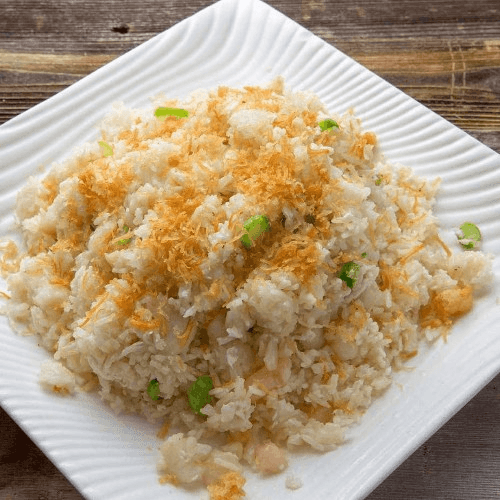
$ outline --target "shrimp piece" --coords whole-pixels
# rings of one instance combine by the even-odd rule
[[[472,289],[469,285],[461,288],[455,288],[444,290],[436,294],[434,301],[435,309],[438,317],[442,318],[455,317],[460,316],[470,311],[473,304]]]
[[[473,301],[472,286],[464,286],[444,290],[437,293],[432,294],[430,302],[420,310],[420,323],[423,328],[429,327],[436,328],[443,326],[448,327],[452,324],[452,320],[467,313],[472,309]]]
[[[274,474],[282,471],[288,466],[285,450],[270,442],[265,442],[267,443],[259,444],[255,449],[255,462],[259,471],[264,474]]]

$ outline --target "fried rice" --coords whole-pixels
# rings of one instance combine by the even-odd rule
[[[408,168],[386,163],[373,132],[364,131],[354,113],[330,114],[314,93],[290,91],[279,77],[266,86],[197,91],[182,101],[158,96],[147,109],[129,109],[118,102],[100,126],[102,140],[82,145],[65,161],[53,165],[43,179],[32,177],[17,197],[16,215],[24,245],[18,250],[5,241],[2,264],[9,291],[4,311],[17,333],[36,335],[39,343],[54,356],[42,369],[41,385],[60,394],[95,390],[117,412],[136,413],[163,424],[158,469],[161,482],[206,484],[212,498],[236,499],[244,496],[244,465],[268,475],[286,470],[288,453],[304,445],[324,453],[342,444],[346,430],[392,382],[394,372],[417,354],[421,341],[431,342],[447,333],[457,318],[471,310],[475,298],[491,281],[491,258],[480,252],[449,248],[441,239],[432,209],[440,181],[419,178]],[[196,413],[190,405],[188,395],[194,381],[207,375],[213,383],[207,403]],[[250,249],[241,243],[247,219],[265,214],[271,227],[253,240]],[[189,116],[154,116],[158,106],[186,110]],[[354,283],[341,278],[344,264],[355,263]],[[156,380],[159,396],[153,398],[147,389]],[[319,124],[327,118],[336,124],[324,131]]]

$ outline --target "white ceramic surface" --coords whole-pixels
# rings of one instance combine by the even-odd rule
[[[281,74],[292,88],[316,91],[331,111],[342,112],[353,106],[366,128],[376,132],[388,161],[410,165],[417,173],[432,178],[439,175],[443,181],[436,209],[445,241],[456,247],[453,229],[465,219],[478,223],[484,237],[484,251],[500,255],[500,156],[264,3],[257,0],[222,0],[180,23],[0,127],[0,237],[11,236],[16,193],[28,177],[64,157],[76,145],[97,138],[96,125],[117,99],[132,107],[147,105],[150,97],[160,92],[179,98],[196,89],[264,83]],[[286,474],[264,479],[249,473],[246,491],[250,500],[309,499],[357,500],[364,497],[425,440],[500,371],[499,296],[500,266],[498,258],[494,264],[495,282],[490,293],[479,302],[473,312],[456,325],[446,344],[440,342],[411,361],[412,371],[397,373],[395,385],[368,410],[361,424],[351,429],[348,444],[331,453],[293,456],[289,471],[303,480],[303,488],[293,492],[284,488]],[[84,395],[64,400],[42,392],[37,383],[40,363],[48,357],[30,338],[16,336],[1,317],[0,328],[0,403],[86,498],[94,500],[150,500],[164,498],[175,500],[207,498],[202,491],[189,492],[158,483],[155,466],[159,441],[155,436],[156,428],[135,417],[117,417],[93,395]]]

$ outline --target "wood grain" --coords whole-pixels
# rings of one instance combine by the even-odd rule
[[[61,75],[77,75],[84,76],[94,71],[100,67],[116,58],[116,55],[84,55],[62,54],[26,53],[18,53],[0,52],[0,71],[20,73],[31,73]]]
[[[270,4],[431,109],[500,153],[500,0],[267,0]],[[103,65],[214,2],[209,0],[55,0],[0,0],[0,124],[62,90]],[[369,496],[368,500],[467,500],[500,498],[500,375],[494,380],[440,430],[421,447]],[[81,496],[5,413],[0,409],[0,500],[82,500]],[[299,489],[292,498],[302,498]]]

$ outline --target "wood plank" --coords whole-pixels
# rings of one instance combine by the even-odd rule
[[[500,69],[500,46],[494,45],[490,48],[472,48],[468,50],[462,50],[459,45],[455,51],[450,45],[448,49],[431,51],[427,50],[405,50],[367,54],[363,52],[354,52],[349,55],[378,74],[416,75],[424,77],[429,76],[447,74],[458,72],[463,73],[470,71],[485,69]]]
[[[0,71],[23,73],[46,73],[50,74],[79,75],[84,76],[115,59],[117,55],[54,54],[36,53],[24,53],[18,52],[14,53],[4,52],[0,52]]]
[[[82,52],[96,50],[109,50],[109,44],[132,47],[169,27],[213,2],[208,0],[196,0],[183,5],[178,2],[155,0],[143,0],[140,4],[132,0],[113,0],[84,2],[80,0],[46,0],[41,4],[36,0],[18,0],[18,2],[6,2],[0,18],[0,36],[4,49],[22,46],[37,50],[41,44],[48,49],[51,45],[56,51],[78,50]],[[450,1],[422,1],[380,2],[376,0],[357,0],[354,6],[352,1],[308,0],[299,1],[281,0],[271,0],[270,4],[328,40],[350,40],[354,38],[402,38],[416,40],[438,34],[440,39],[479,39],[488,38],[488,34],[497,35],[500,12],[497,0],[479,0],[464,8],[464,2],[456,0]]]

